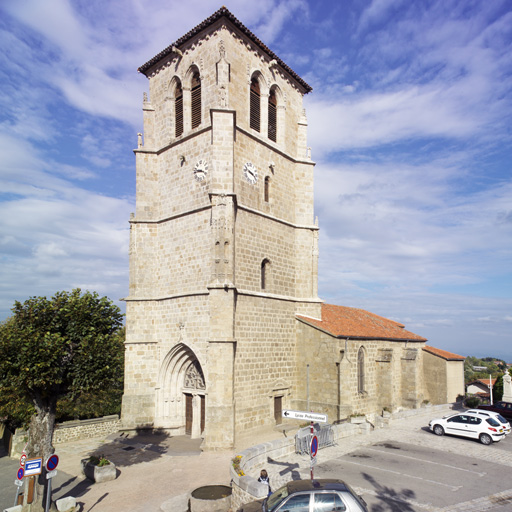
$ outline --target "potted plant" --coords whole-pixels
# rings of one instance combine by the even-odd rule
[[[84,474],[89,479],[97,483],[109,481],[115,479],[117,475],[115,464],[103,455],[98,456],[94,455],[89,458],[82,461]]]
[[[357,424],[361,424],[366,422],[366,416],[360,413],[357,413],[353,414],[349,417],[350,421],[350,423]]]

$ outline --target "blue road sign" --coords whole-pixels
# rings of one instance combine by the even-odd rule
[[[20,467],[17,472],[17,478],[18,480],[22,480],[24,476],[24,468]]]
[[[29,476],[36,475],[40,474],[42,470],[42,458],[35,458],[33,459],[27,459],[25,463],[25,476]]]
[[[48,459],[46,463],[46,468],[48,471],[52,471],[56,469],[58,465],[59,459],[58,455],[54,454],[48,458]]]
[[[311,457],[315,457],[317,453],[318,449],[318,440],[317,436],[313,436],[312,440],[311,441],[311,447],[310,449]]]

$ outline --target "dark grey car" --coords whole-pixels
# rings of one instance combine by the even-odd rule
[[[239,508],[237,512],[369,512],[365,501],[352,490],[350,486],[340,479],[320,479],[318,480],[301,480],[289,482],[267,498],[246,504]]]

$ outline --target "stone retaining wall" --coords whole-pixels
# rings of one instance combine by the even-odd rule
[[[91,438],[105,436],[119,431],[120,423],[119,415],[111,415],[100,418],[81,420],[76,420],[60,423],[55,426],[53,437],[53,443],[57,444]],[[9,457],[20,457],[27,441],[27,432],[18,428],[9,441],[10,446],[9,453]]]
[[[53,443],[56,444],[84,439],[103,436],[118,432],[120,425],[120,420],[118,415],[112,415],[99,418],[64,422],[56,425],[53,436]]]
[[[241,456],[240,467],[245,475],[239,476],[232,465],[230,469],[232,481],[232,493],[231,504],[233,510],[248,502],[266,497],[269,488],[264,484],[259,483],[255,477],[249,475],[256,475],[269,459],[280,460],[291,454],[295,453],[295,436],[290,437],[256,445],[237,454]],[[335,443],[338,443],[341,439],[369,433],[374,428],[382,428],[388,425],[391,420],[398,420],[419,414],[424,413],[427,409],[432,412],[446,408],[447,404],[423,407],[419,409],[409,409],[385,414],[385,417],[372,415],[367,417],[366,423],[345,423],[332,426],[334,434]]]

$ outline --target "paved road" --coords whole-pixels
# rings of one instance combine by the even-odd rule
[[[128,435],[116,434],[103,438],[95,438],[55,445],[59,457],[58,473],[53,482],[53,500],[69,495],[76,497],[80,512],[159,512],[185,512],[187,506],[181,507],[181,503],[187,503],[188,494],[199,486],[211,484],[230,485],[229,463],[234,454],[230,451],[201,453],[199,448],[200,440],[192,440],[187,437],[170,437],[165,435],[135,432]],[[103,454],[116,463],[118,476],[116,480],[97,484],[91,482],[82,475],[80,461],[94,454]],[[20,459],[10,459],[3,451],[0,455],[0,511],[13,506],[16,490],[14,482]]]
[[[2,448],[0,451],[0,510],[3,510],[14,505],[14,500],[16,493],[16,489],[14,482],[16,479],[16,473],[19,467],[19,460],[11,459],[6,456],[6,452]]]
[[[389,427],[342,440],[337,446],[319,451],[315,477],[332,476],[346,479],[367,501],[372,512],[512,512],[512,436],[491,446],[485,446],[475,441],[446,436],[438,437],[428,431],[427,426],[432,414],[423,412],[405,420],[394,420]],[[68,443],[56,447],[60,457],[58,475],[54,481],[55,498],[66,495],[75,495],[83,512],[116,512],[123,510],[134,512],[160,511],[169,512],[185,512],[186,507],[177,506],[175,499],[185,498],[195,487],[216,483],[229,484],[229,463],[234,453],[199,453],[191,440],[175,438],[160,439],[138,436],[127,438],[121,436]],[[95,485],[81,477],[79,460],[93,453],[103,453],[116,462],[120,475],[115,481]],[[309,478],[309,458],[292,454],[283,461],[269,461],[266,465],[274,489],[292,479]],[[0,455],[0,510],[13,505],[15,491],[14,480],[19,460]],[[448,409],[434,414],[442,416]]]

